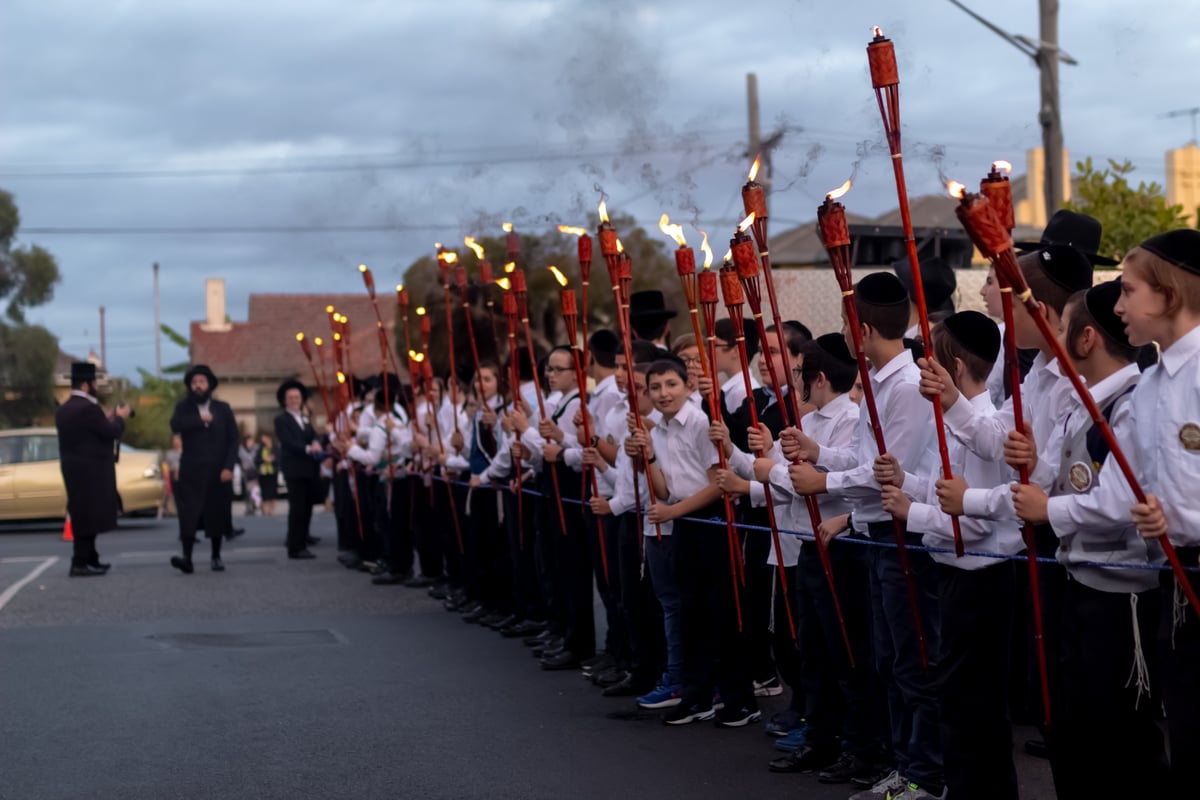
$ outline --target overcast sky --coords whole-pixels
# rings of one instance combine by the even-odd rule
[[[107,306],[110,371],[129,375],[154,365],[151,264],[160,261],[163,320],[181,330],[204,314],[204,278],[227,278],[230,316],[243,320],[249,292],[361,290],[356,264],[369,263],[385,287],[437,241],[460,243],[464,234],[495,235],[504,219],[533,232],[560,221],[579,225],[605,191],[611,206],[650,227],[663,211],[726,236],[740,215],[739,188],[747,172],[745,74],[758,74],[764,134],[786,130],[775,159],[774,232],[811,219],[822,195],[857,169],[857,187],[846,199],[848,210],[875,215],[896,205],[864,51],[874,24],[897,42],[910,194],[940,191],[934,153],[944,148],[944,172],[973,183],[996,157],[1023,164],[1025,149],[1039,144],[1037,72],[1030,59],[945,0],[859,0],[855,2],[667,0],[656,2],[504,0],[258,0],[109,0],[6,0],[0,16],[0,185],[15,195],[23,218],[22,244],[39,243],[55,253],[64,277],[53,302],[30,316],[59,336],[63,350],[80,355],[99,345],[98,306]],[[1065,137],[1072,156],[1131,158],[1141,179],[1163,181],[1165,151],[1191,138],[1189,119],[1162,119],[1164,112],[1196,105],[1195,65],[1200,62],[1200,1],[1166,0],[1135,10],[1126,0],[1062,0],[1060,46],[1080,63],[1061,68]],[[1037,0],[967,0],[967,5],[1013,33],[1037,37]],[[164,341],[164,365],[183,359],[184,351]],[[264,229],[378,227],[306,233]]]

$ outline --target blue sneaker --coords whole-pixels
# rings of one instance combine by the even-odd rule
[[[659,709],[677,706],[682,702],[683,685],[660,685],[652,691],[637,698],[638,706],[645,709]]]
[[[793,730],[783,737],[778,739],[774,743],[775,749],[785,752],[794,752],[802,746],[806,744],[806,729],[802,727]]]

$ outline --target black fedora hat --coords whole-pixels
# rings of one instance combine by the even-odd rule
[[[198,364],[192,366],[185,374],[183,380],[184,385],[190,388],[192,378],[198,375],[202,375],[207,378],[210,392],[216,388],[218,384],[218,379],[209,367],[203,364]]]
[[[1040,242],[1014,242],[1014,248],[1025,251],[1037,251],[1049,245],[1069,245],[1084,254],[1093,265],[1109,266],[1117,264],[1115,260],[1097,254],[1102,232],[1101,222],[1088,215],[1060,208],[1051,218],[1044,229]]]
[[[936,256],[928,256],[920,259],[921,277],[928,311],[932,313],[941,311],[954,313],[954,293],[957,287],[957,278],[953,269],[943,258]],[[893,269],[911,298],[915,298],[915,292],[911,264],[907,257],[891,264]]]
[[[95,382],[97,378],[97,370],[96,365],[90,362],[72,362],[71,367],[70,378],[72,385],[81,384],[85,382]]]
[[[278,405],[285,408],[285,397],[287,392],[292,389],[297,389],[301,392],[302,402],[308,400],[308,390],[302,382],[294,379],[290,379],[284,381],[279,387],[276,394]]]
[[[663,292],[656,290],[645,290],[633,293],[630,297],[630,309],[629,314],[631,320],[642,320],[646,321],[671,319],[677,316],[677,311],[666,308]]]

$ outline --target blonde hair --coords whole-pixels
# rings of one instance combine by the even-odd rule
[[[1122,268],[1124,273],[1134,275],[1147,283],[1151,289],[1163,295],[1165,300],[1164,317],[1172,317],[1184,309],[1193,313],[1200,313],[1200,276],[1178,267],[1146,250],[1134,247],[1125,257]]]
[[[692,347],[699,347],[694,334],[685,334],[676,338],[672,344],[671,352],[676,355],[680,354],[683,350]]]

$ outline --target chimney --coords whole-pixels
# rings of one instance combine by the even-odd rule
[[[225,280],[218,278],[208,278],[206,282],[205,290],[206,298],[206,320],[200,329],[210,332],[221,332],[230,330],[231,326],[227,321],[225,297]]]
[[[1167,151],[1166,156],[1167,205],[1182,205],[1184,214],[1189,225],[1196,226],[1200,223],[1200,179],[1200,149],[1194,141],[1183,147]]]

